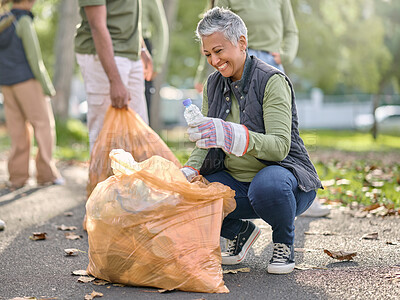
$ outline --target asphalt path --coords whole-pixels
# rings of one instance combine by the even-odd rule
[[[239,272],[235,274],[224,274],[224,281],[231,293],[225,294],[194,293],[177,291],[160,293],[158,288],[118,286],[110,284],[100,286],[93,283],[80,283],[77,276],[72,275],[72,271],[86,269],[88,262],[88,241],[86,232],[82,229],[82,222],[85,212],[85,188],[87,180],[87,167],[83,165],[59,164],[61,171],[66,180],[66,186],[57,186],[37,187],[32,180],[25,188],[10,193],[3,185],[0,194],[0,216],[7,224],[6,230],[0,232],[0,300],[18,297],[35,297],[39,299],[82,299],[93,291],[104,293],[99,299],[261,299],[400,299],[400,218],[368,216],[360,218],[354,216],[354,211],[344,208],[333,208],[330,216],[323,218],[311,218],[299,217],[296,221],[295,259],[297,268],[290,275],[271,275],[266,272],[268,261],[272,253],[271,232],[269,225],[259,220],[255,221],[262,230],[262,234],[253,247],[244,262],[237,266],[223,267],[224,270],[230,269],[249,268],[250,272]],[[328,256],[323,250],[357,252],[352,261],[339,261]],[[78,227],[73,232],[82,238],[75,240],[65,238],[65,232],[57,228],[61,225]],[[0,182],[6,182],[6,163],[3,158],[0,162]],[[34,241],[30,239],[34,232],[46,232],[47,236],[46,240]],[[66,256],[63,249],[74,248],[80,250],[76,256]],[[363,239],[364,234],[377,233],[378,239]]]

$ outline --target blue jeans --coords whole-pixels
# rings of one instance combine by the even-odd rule
[[[271,226],[273,231],[272,237],[273,243],[282,243],[290,245],[294,244],[294,221],[296,216],[304,212],[312,203],[316,195],[316,191],[304,192],[298,188],[297,180],[290,171],[280,166],[272,165],[264,168],[258,172],[251,182],[241,182],[235,179],[225,171],[218,172],[204,177],[211,182],[219,182],[225,184],[235,191],[236,209],[232,212],[224,219],[221,230],[221,236],[228,239],[232,239],[239,233],[243,223],[242,219],[250,219],[261,218]]]
[[[284,72],[284,68],[283,68],[282,64],[280,64],[278,65],[275,61],[273,56],[269,53],[264,51],[251,49],[249,47],[248,52],[248,54],[254,56],[268,64],[273,66],[280,70],[280,71]]]

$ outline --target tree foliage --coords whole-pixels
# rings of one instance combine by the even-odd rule
[[[338,91],[338,87],[342,87],[347,92],[356,90],[361,92],[374,93],[378,92],[382,75],[389,67],[392,57],[384,42],[384,28],[381,16],[377,15],[372,0],[298,0],[292,1],[300,35],[300,42],[297,61],[289,71],[296,73],[298,77],[308,80],[311,86],[316,86],[327,92],[333,92]]]

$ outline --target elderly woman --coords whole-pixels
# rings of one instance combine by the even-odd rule
[[[189,180],[195,175],[202,174],[211,182],[220,182],[235,190],[236,209],[224,219],[220,234],[228,240],[227,251],[222,254],[222,263],[231,265],[241,263],[260,234],[260,229],[247,219],[260,218],[272,226],[273,234],[273,255],[268,266],[268,273],[281,274],[290,273],[294,268],[294,223],[295,217],[305,211],[311,204],[316,195],[316,190],[322,186],[298,131],[298,121],[292,84],[282,72],[256,58],[247,54],[247,29],[240,17],[226,9],[215,7],[205,13],[203,18],[198,24],[196,33],[202,44],[202,49],[210,65],[217,70],[209,76],[203,91],[202,113],[207,116],[200,125],[188,128],[189,139],[196,142],[196,147],[182,171]]]

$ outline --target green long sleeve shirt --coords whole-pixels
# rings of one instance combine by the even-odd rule
[[[16,34],[21,38],[22,42],[28,62],[34,76],[40,83],[42,87],[44,94],[51,96],[55,96],[55,91],[54,87],[43,62],[41,51],[39,43],[36,32],[33,25],[32,19],[28,16],[24,16],[19,19],[16,28]]]
[[[169,42],[169,34],[168,25],[165,14],[164,8],[161,0],[146,0],[142,2],[142,28],[143,38],[150,40],[152,45],[152,51],[153,67],[155,72],[160,73],[165,62],[167,57]]]
[[[226,154],[225,161],[225,166],[228,172],[237,180],[243,182],[251,182],[254,177],[265,165],[256,158],[271,161],[281,161],[286,157],[290,149],[291,135],[291,93],[289,85],[282,75],[276,74],[270,78],[265,88],[263,103],[263,116],[264,120],[265,134],[253,132],[249,130],[249,145],[246,154],[240,157],[230,154]],[[185,166],[190,166],[198,170],[200,169],[207,153],[209,149],[203,149],[195,147],[188,160]],[[240,119],[239,104],[233,93],[231,94],[232,104],[231,110],[226,120],[230,122],[240,123]],[[208,112],[208,104],[207,85],[205,85],[203,93],[202,113],[206,116]]]

